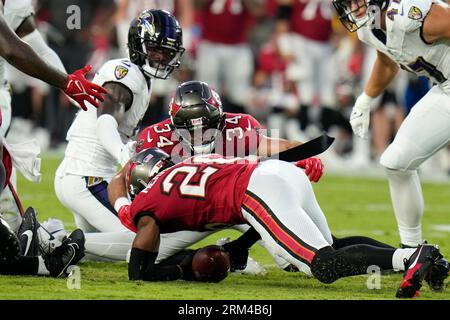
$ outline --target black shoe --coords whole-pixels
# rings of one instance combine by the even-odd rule
[[[425,280],[428,284],[431,289],[438,292],[443,290],[444,288],[444,283],[445,279],[449,276],[450,269],[450,265],[448,261],[446,259],[442,258],[437,261],[437,262],[433,264],[430,271],[426,277],[425,276]]]
[[[295,265],[291,264],[290,264],[282,270],[285,270],[283,271],[290,272],[299,272],[299,270]]]
[[[39,255],[39,246],[38,233],[37,231],[40,225],[36,217],[37,213],[32,207],[28,207],[23,216],[22,224],[20,226],[18,232],[19,241],[21,250],[21,254],[24,256],[35,256]]]
[[[77,264],[84,256],[85,246],[84,248],[85,240],[84,233],[79,229],[77,229],[71,233],[58,248],[55,249],[52,253],[45,257],[45,264],[50,273],[51,277],[58,277],[63,274],[66,276],[69,274],[68,270],[69,266]]]
[[[20,255],[20,246],[19,241],[17,237],[14,233],[7,225],[3,224],[3,221],[0,217],[0,263],[12,261],[18,259]]]
[[[422,285],[422,281],[426,278],[432,267],[435,262],[442,257],[437,247],[433,245],[424,244],[418,246],[416,250],[410,258],[411,259],[405,261],[405,271],[404,276],[396,295],[397,298],[412,298],[419,295],[419,291]]]

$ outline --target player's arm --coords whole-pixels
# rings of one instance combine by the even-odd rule
[[[65,73],[66,70],[61,60],[57,54],[48,45],[44,40],[42,36],[36,27],[34,16],[30,16],[25,18],[18,28],[15,31],[18,37],[19,37],[24,41],[31,46],[34,51],[44,60],[49,64],[53,66],[59,70]]]
[[[261,135],[260,141],[258,146],[257,155],[263,157],[269,157],[274,154],[278,154],[279,153],[303,144],[303,142],[295,141],[291,141],[284,139],[276,139]],[[322,175],[324,167],[322,162],[319,158],[315,157],[312,157],[296,162],[296,166],[305,169],[305,173],[308,177],[310,181],[314,182],[318,182]]]
[[[398,72],[399,68],[398,64],[396,63],[383,53],[377,50],[377,57],[374,64],[369,80],[365,87],[365,93],[369,96],[374,98],[380,95],[392,81],[395,77]]]
[[[126,111],[131,107],[133,99],[133,95],[130,89],[123,84],[118,82],[108,82],[103,85],[109,91],[109,95],[105,95],[105,99],[99,106],[97,112],[98,116],[96,128],[97,137],[103,146],[122,166],[129,160],[133,153],[134,144],[123,144],[118,129],[118,125],[123,118]]]
[[[379,96],[392,81],[398,72],[399,67],[396,63],[383,53],[377,50],[377,56],[368,82],[363,93],[358,97],[352,110],[350,117],[350,123],[355,135],[361,138],[367,138],[370,119],[370,110],[371,104],[376,97]]]
[[[444,7],[440,5],[436,4],[432,4],[430,9],[428,13],[423,22],[422,32],[422,36],[427,43],[432,43],[439,40],[446,39],[450,39],[450,8]]]
[[[158,253],[160,235],[158,226],[154,217],[147,213],[138,214],[138,221],[129,215],[131,205],[127,197],[126,180],[126,174],[129,168],[129,164],[127,164],[114,176],[108,186],[108,197],[110,202],[114,207],[118,213],[120,221],[128,228],[136,232],[136,236],[133,242],[131,251],[130,260],[128,267],[129,279],[131,280],[164,281],[181,279],[188,280],[193,280],[192,263],[192,258],[195,251],[185,256],[179,262],[175,258],[176,263],[171,264],[167,263],[163,265],[155,264]]]
[[[96,106],[98,105],[94,98],[103,101],[102,93],[106,92],[103,88],[87,81],[84,76],[90,69],[90,65],[69,75],[49,65],[26,43],[19,38],[9,27],[0,13],[0,55],[12,65],[23,72],[31,76],[39,79],[47,83],[63,90],[66,94],[79,103],[82,108],[85,108],[84,101],[87,101]]]

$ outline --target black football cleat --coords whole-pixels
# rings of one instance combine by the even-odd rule
[[[441,258],[435,262],[431,268],[430,272],[428,274],[425,278],[425,280],[433,291],[439,292],[444,289],[444,283],[445,279],[449,276],[450,270],[450,264],[445,258]]]
[[[18,231],[18,235],[21,251],[22,256],[35,256],[39,255],[39,244],[38,229],[40,225],[36,218],[37,212],[32,207],[28,207],[23,216],[22,224],[20,226]]]
[[[18,260],[20,255],[20,246],[19,241],[17,237],[14,233],[4,221],[4,220],[0,218],[0,264],[11,261]]]
[[[80,229],[76,229],[64,240],[62,244],[58,247],[50,254],[44,258],[45,264],[50,273],[51,277],[58,277],[64,274],[66,276],[69,274],[68,269],[71,265],[76,265],[84,256],[85,246],[84,248],[85,240],[84,233]]]
[[[411,298],[419,296],[419,291],[422,285],[422,281],[426,278],[432,267],[435,262],[442,257],[437,247],[433,245],[424,244],[418,246],[416,250],[410,258],[411,259],[405,261],[405,271],[404,276],[396,295],[397,298]]]

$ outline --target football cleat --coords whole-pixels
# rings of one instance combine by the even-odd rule
[[[23,216],[21,224],[18,231],[18,235],[21,251],[22,256],[35,256],[39,255],[39,250],[38,229],[40,225],[36,218],[37,212],[32,207],[28,207]]]
[[[418,246],[416,250],[410,258],[409,260],[405,260],[405,271],[404,276],[396,295],[397,298],[411,298],[419,296],[419,291],[422,285],[422,281],[426,278],[432,267],[435,262],[442,257],[437,247],[433,245],[423,244]]]
[[[76,265],[84,256],[85,246],[84,248],[85,240],[84,234],[80,229],[76,229],[64,240],[62,244],[58,247],[50,254],[44,258],[44,262],[52,277],[58,277],[64,274],[66,277],[69,273],[68,268],[72,265]]]
[[[425,280],[428,284],[430,288],[434,291],[438,292],[443,290],[444,288],[444,283],[445,279],[449,276],[450,269],[450,265],[448,261],[444,258],[440,258],[438,261],[433,264],[430,271],[425,278]]]
[[[6,262],[19,259],[20,254],[20,246],[19,241],[17,237],[4,220],[0,218],[0,264]]]

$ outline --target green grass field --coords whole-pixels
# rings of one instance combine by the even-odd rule
[[[323,284],[314,279],[301,274],[283,272],[276,268],[272,259],[261,247],[254,247],[249,254],[267,268],[266,276],[251,276],[232,274],[219,284],[190,283],[182,281],[167,283],[128,282],[127,277],[127,267],[125,263],[81,263],[81,286],[80,290],[68,289],[66,279],[58,279],[38,277],[22,277],[0,276],[0,299],[204,299],[223,300],[246,299],[250,300],[271,299],[394,299],[396,290],[401,280],[401,274],[382,275],[380,290],[368,290],[367,285],[368,276],[361,276],[342,279],[330,285]],[[394,216],[391,207],[386,180],[329,176],[324,175],[320,183],[314,185],[315,192],[321,206],[327,217],[331,229],[336,236],[365,235],[393,245],[399,244]],[[54,156],[43,157],[42,169],[43,177],[41,184],[30,184],[19,178],[19,193],[25,206],[32,205],[39,211],[39,220],[43,221],[49,217],[57,217],[65,222],[67,231],[75,228],[71,214],[58,202],[53,190],[53,176],[60,159]],[[423,184],[426,206],[423,222],[424,236],[429,242],[438,244],[445,256],[450,257],[450,184],[428,184]],[[450,299],[450,288],[441,293],[434,293],[424,284],[419,299]],[[238,233],[234,231],[222,231],[197,244],[196,247],[212,243],[222,236],[236,237]]]

